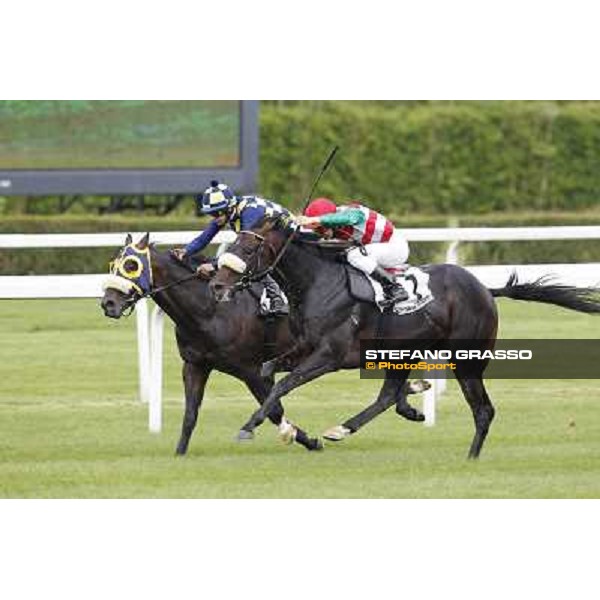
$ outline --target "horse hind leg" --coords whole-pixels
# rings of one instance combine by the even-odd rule
[[[408,403],[407,394],[420,393],[428,388],[429,384],[425,382],[414,382],[406,381],[406,378],[390,378],[386,379],[376,401],[351,418],[345,421],[342,425],[338,425],[327,430],[324,434],[325,439],[332,441],[340,441],[354,433],[388,409],[395,403],[397,414],[411,421],[422,422],[425,418],[423,414]]]
[[[478,458],[492,422],[495,414],[495,410],[488,395],[483,381],[481,376],[474,378],[464,378],[457,376],[458,380],[463,393],[471,409],[473,415],[475,426],[475,434],[469,451],[468,458],[473,459]]]
[[[332,427],[323,434],[324,438],[330,441],[338,442],[355,433],[361,428],[391,407],[396,402],[404,387],[406,378],[396,379],[387,377],[380,391],[376,400],[360,412],[344,422],[343,424]]]
[[[420,393],[430,388],[430,384],[422,380],[415,381],[417,382],[408,381],[399,389],[396,402],[396,413],[409,421],[422,422],[426,419],[423,413],[411,405],[408,401],[407,395],[410,394]]]
[[[407,381],[407,386],[406,391],[407,395],[411,395],[423,393],[431,388],[431,384],[429,381],[421,379],[416,379]]]

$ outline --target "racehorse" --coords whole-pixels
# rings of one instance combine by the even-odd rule
[[[250,231],[240,231],[236,242],[219,258],[219,270],[210,285],[217,301],[229,301],[234,293],[271,271],[290,299],[293,318],[299,321],[297,327],[301,333],[293,350],[304,357],[290,373],[276,383],[260,409],[254,413],[237,435],[242,439],[251,438],[256,427],[262,423],[272,403],[277,403],[290,391],[327,373],[343,368],[360,368],[360,339],[392,338],[398,340],[421,340],[429,349],[446,349],[458,340],[470,340],[470,349],[493,350],[497,334],[498,316],[494,298],[499,297],[548,303],[588,313],[600,313],[596,288],[577,288],[549,283],[546,278],[522,285],[512,276],[504,288],[487,290],[469,271],[459,266],[446,264],[425,266],[421,269],[429,275],[429,285],[435,299],[416,313],[400,316],[392,312],[382,313],[374,303],[357,300],[347,286],[349,267],[314,243],[308,243],[298,236],[295,224],[275,218],[265,218]],[[455,375],[473,415],[476,430],[467,457],[476,459],[479,455],[496,412],[483,382],[483,373],[489,360],[478,361],[474,371],[472,361],[456,361]],[[386,377],[377,400],[356,416],[330,431],[325,437],[338,440],[350,435],[393,404],[408,375],[396,374]],[[266,365],[268,372],[277,366],[276,359]]]
[[[256,313],[260,290],[251,289],[249,293],[241,294],[236,302],[226,306],[217,304],[211,294],[206,280],[196,276],[192,268],[154,249],[147,235],[136,244],[132,244],[132,237],[128,236],[112,267],[112,272],[107,281],[101,305],[107,317],[118,319],[132,309],[137,301],[150,295],[174,322],[178,349],[183,362],[183,379],[185,391],[185,409],[180,439],[175,452],[180,455],[185,454],[198,417],[207,381],[212,371],[216,370],[231,375],[244,382],[259,404],[265,401],[273,385],[273,371],[265,376],[261,374],[261,364],[272,356],[288,353],[287,360],[281,361],[276,370],[289,370],[296,359],[290,349],[293,345],[294,335],[288,318],[275,318],[270,326]],[[309,450],[322,450],[322,442],[317,438],[311,438],[302,430],[285,419],[281,404],[276,401],[269,410],[269,419],[278,426],[281,438],[288,443],[294,440]],[[399,395],[398,405],[409,419],[413,412],[418,416],[414,420],[420,420],[420,414],[407,403],[404,395]],[[406,389],[406,393],[419,393],[423,386],[415,385]],[[273,327],[266,336],[265,327]]]
[[[231,375],[244,382],[257,401],[263,404],[273,384],[273,376],[263,377],[260,372],[261,364],[265,359],[264,320],[257,315],[257,298],[250,293],[241,295],[235,304],[225,307],[216,304],[209,290],[207,281],[195,275],[194,271],[169,255],[158,252],[149,242],[149,235],[144,236],[137,244],[133,244],[130,234],[113,266],[113,274],[108,278],[101,304],[106,316],[117,319],[133,307],[138,300],[149,295],[174,322],[177,344],[183,363],[182,372],[185,391],[185,408],[180,439],[175,453],[183,456],[187,451],[190,439],[196,424],[206,384],[212,371],[217,370]],[[286,420],[281,403],[275,402],[269,407],[268,418],[279,427],[281,437],[287,442],[295,441],[309,450],[322,449],[321,439],[309,437],[303,430]],[[276,318],[274,322],[273,348],[275,353],[282,353],[292,345],[292,338],[288,318]]]

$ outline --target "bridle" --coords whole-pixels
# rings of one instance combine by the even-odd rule
[[[300,228],[297,224],[278,252],[275,248],[264,236],[253,231],[249,230],[243,230],[239,232],[238,236],[245,235],[250,235],[259,240],[259,243],[252,253],[258,258],[256,268],[259,269],[256,273],[250,267],[243,273],[241,277],[232,287],[234,292],[249,288],[252,283],[259,281],[274,271],[295,237]],[[270,265],[261,270],[259,262],[262,253],[262,249],[265,244],[274,259]]]
[[[155,295],[166,290],[198,277],[197,273],[194,273],[159,287],[150,289],[141,294],[133,288],[133,292],[124,300],[125,307],[121,315],[123,317],[128,317],[132,314],[136,304],[142,299],[150,297],[154,299]]]
[[[141,289],[139,285],[132,280],[135,278],[129,278],[124,271],[120,270],[120,274],[115,273],[115,269],[114,265],[116,261],[111,261],[111,275],[115,275],[122,279],[129,284],[131,288],[124,301],[124,308],[120,317],[128,317],[132,314],[136,304],[141,300],[148,297],[154,298],[158,293],[162,292],[198,277],[196,272],[190,274],[186,276],[158,287],[153,287],[151,279],[150,287],[146,290]],[[148,268],[152,273],[152,262],[150,257],[150,253],[147,254]],[[111,289],[116,289],[120,292],[119,288],[114,287]]]

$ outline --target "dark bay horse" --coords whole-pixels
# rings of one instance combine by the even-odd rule
[[[261,376],[261,364],[268,356],[263,355],[265,327],[264,319],[257,315],[257,298],[250,293],[240,294],[232,306],[217,305],[209,290],[207,281],[195,276],[193,271],[172,258],[169,254],[159,253],[149,244],[148,234],[134,246],[130,235],[115,262],[112,279],[108,282],[101,304],[106,316],[118,319],[141,298],[154,290],[164,289],[150,295],[174,322],[178,349],[183,362],[183,380],[185,391],[185,409],[180,439],[175,452],[180,455],[185,454],[198,417],[207,381],[212,371],[217,370],[235,377],[245,383],[251,393],[261,405],[265,401],[273,385],[273,376]],[[280,403],[276,401],[268,408],[268,418],[280,428],[280,434],[286,442],[295,441],[309,450],[318,450],[322,448],[321,440],[309,437],[303,430],[287,421]],[[274,352],[281,355],[291,347],[293,338],[287,318],[276,318],[274,326]],[[280,368],[285,369],[290,366],[282,364]]]
[[[332,371],[360,367],[360,339],[387,338],[422,341],[430,349],[445,349],[458,340],[476,341],[472,349],[488,350],[494,347],[497,333],[498,317],[494,297],[502,297],[548,303],[588,313],[600,313],[600,303],[595,296],[597,290],[550,284],[545,280],[520,285],[513,277],[502,289],[487,290],[467,269],[447,264],[425,266],[434,300],[423,309],[408,315],[382,314],[374,304],[358,301],[348,292],[346,267],[317,245],[307,243],[294,234],[294,226],[274,218],[262,220],[252,231],[241,231],[236,242],[220,260],[220,269],[210,285],[216,298],[221,301],[231,299],[233,293],[275,266],[272,274],[287,293],[292,305],[292,318],[298,321],[297,327],[300,332],[294,351],[303,357],[289,374],[276,383],[262,406],[241,429],[239,438],[250,438],[254,429],[263,422],[270,406],[292,390]],[[470,363],[454,361],[458,364],[454,373],[473,415],[476,430],[468,453],[471,459],[479,456],[495,412],[483,381],[483,373],[488,361],[481,361],[479,370],[474,372]],[[376,401],[340,427],[342,434],[351,434],[395,403],[406,380],[397,373],[395,378],[386,378]],[[278,365],[275,361],[266,366],[271,370]]]

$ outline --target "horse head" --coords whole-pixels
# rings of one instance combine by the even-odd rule
[[[129,233],[123,247],[117,256],[110,264],[110,273],[103,285],[104,294],[101,303],[105,316],[117,319],[121,317],[127,309],[132,309],[138,300],[149,294],[152,288],[153,282],[152,266],[149,239],[149,232],[137,244],[133,243],[131,235]]]
[[[266,217],[262,219],[250,230],[240,231],[234,244],[223,254],[219,257],[217,274],[213,278],[210,284],[210,288],[216,300],[222,302],[231,300],[233,292],[244,287],[250,283],[263,278],[285,250],[284,246],[293,230],[289,218],[279,217]]]

